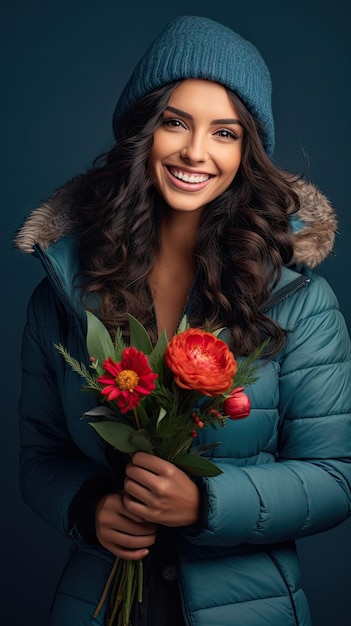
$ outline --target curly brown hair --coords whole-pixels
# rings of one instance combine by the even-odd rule
[[[225,326],[231,329],[231,346],[237,355],[247,355],[261,343],[263,337],[270,337],[268,354],[272,356],[284,346],[286,332],[262,311],[279,279],[282,266],[291,262],[293,252],[289,215],[299,209],[299,201],[293,187],[293,181],[268,158],[263,148],[257,123],[239,98],[228,90],[244,127],[244,135],[241,164],[234,180],[227,190],[204,208],[200,221],[194,255],[197,272],[188,315],[191,325],[202,327],[208,322],[213,329]],[[171,83],[149,94],[123,115],[116,130],[117,142],[111,151],[97,158],[85,177],[84,193],[79,203],[80,243],[85,280],[82,288],[83,294],[92,293],[99,296],[99,316],[113,335],[118,325],[128,338],[127,312],[134,315],[148,330],[152,339],[156,340],[157,332],[148,276],[159,247],[159,200],[148,171],[148,160],[155,131],[162,122],[164,110],[172,92],[178,83]]]

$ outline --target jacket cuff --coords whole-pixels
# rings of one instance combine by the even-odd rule
[[[207,527],[207,523],[209,511],[209,504],[208,495],[205,483],[202,478],[193,477],[192,479],[198,487],[200,497],[199,514],[198,522],[190,527],[186,527],[186,534],[199,534]]]
[[[110,493],[117,493],[116,484],[109,473],[102,476],[91,478],[86,481],[73,499],[69,510],[68,523],[68,534],[74,541],[83,542],[89,545],[96,545],[99,543],[96,535],[95,522],[95,518],[96,508],[101,498]]]

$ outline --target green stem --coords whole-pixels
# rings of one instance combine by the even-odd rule
[[[133,413],[134,411],[134,416],[137,429],[140,430],[141,428],[141,426],[137,410],[137,408],[134,408]]]
[[[112,582],[119,563],[119,559],[118,556],[115,560],[114,564],[107,581],[101,597],[97,607],[94,613],[93,618],[96,618],[100,612],[106,598]]]
[[[122,570],[120,580],[115,598],[111,598],[111,603],[112,601],[113,609],[109,621],[109,626],[113,626],[116,616],[119,610],[125,594],[126,576],[126,567],[127,561],[122,560]],[[118,620],[118,626],[120,621],[120,617]]]
[[[132,598],[133,580],[135,572],[135,561],[128,561],[126,568],[126,588],[124,602],[124,615],[123,626],[128,626],[129,622],[129,615],[130,617]]]
[[[143,595],[143,562],[144,561],[140,560],[137,563],[137,599],[139,603],[142,603]]]

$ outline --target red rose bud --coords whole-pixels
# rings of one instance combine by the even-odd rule
[[[245,418],[249,415],[250,411],[250,400],[248,396],[244,392],[243,394],[244,387],[237,387],[232,391],[230,396],[224,401],[223,405],[223,409],[224,415],[233,420],[237,420]]]

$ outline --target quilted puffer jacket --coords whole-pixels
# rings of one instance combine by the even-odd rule
[[[335,527],[351,514],[351,374],[349,337],[335,295],[324,279],[312,269],[331,251],[336,227],[335,215],[326,198],[310,183],[298,183],[302,210],[292,219],[295,236],[295,266],[284,268],[281,281],[265,310],[289,332],[284,350],[272,361],[260,368],[258,381],[247,389],[253,410],[246,420],[228,422],[223,432],[221,445],[210,453],[224,472],[220,476],[203,480],[204,516],[199,528],[184,528],[177,531],[179,588],[186,626],[309,626],[311,622],[306,598],[301,588],[300,573],[294,540]],[[75,234],[73,199],[80,183],[77,178],[32,213],[18,232],[15,242],[19,250],[38,256],[48,275],[37,287],[30,301],[23,341],[23,389],[20,404],[21,469],[20,476],[23,498],[33,510],[61,533],[72,536],[76,541],[57,591],[50,626],[103,625],[103,611],[96,620],[92,617],[112,565],[111,555],[100,547],[86,544],[69,521],[70,503],[89,478],[109,475],[102,440],[81,416],[94,404],[91,395],[81,392],[81,380],[65,363],[53,345],[62,342],[79,361],[88,362],[85,341],[85,318],[74,279],[79,263],[79,247]],[[204,443],[219,435],[207,428],[201,436]]]

